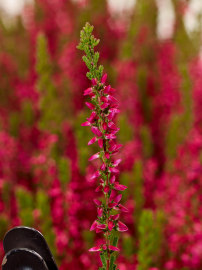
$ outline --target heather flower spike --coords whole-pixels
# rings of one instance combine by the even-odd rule
[[[89,162],[99,158],[102,164],[100,168],[95,172],[91,179],[97,179],[98,183],[98,186],[95,191],[100,193],[102,191],[102,200],[94,199],[95,206],[97,207],[97,218],[91,226],[90,231],[95,230],[96,233],[103,233],[105,238],[104,244],[90,248],[89,252],[100,252],[100,255],[102,263],[102,270],[118,269],[115,263],[115,252],[119,251],[117,246],[118,238],[116,231],[124,232],[128,229],[126,225],[119,220],[119,212],[127,212],[127,208],[120,204],[122,196],[119,192],[124,191],[127,187],[119,183],[117,179],[119,172],[118,166],[122,159],[115,159],[114,156],[122,146],[116,142],[116,135],[119,129],[116,126],[114,121],[117,113],[119,112],[118,105],[118,101],[112,96],[115,91],[110,85],[106,85],[107,79],[107,73],[103,74],[103,66],[98,66],[99,54],[100,53],[93,51],[100,41],[92,35],[93,27],[87,22],[81,33],[78,49],[83,50],[85,53],[83,59],[89,70],[87,76],[91,81],[92,86],[84,91],[84,96],[89,96],[92,101],[84,103],[91,110],[91,114],[87,121],[82,124],[82,126],[90,126],[91,130],[93,134],[93,138],[89,141],[88,145],[90,145],[97,142],[99,152],[92,155],[89,159]]]

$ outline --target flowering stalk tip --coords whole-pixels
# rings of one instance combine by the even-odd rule
[[[98,66],[99,54],[100,53],[93,51],[100,41],[92,35],[93,28],[94,27],[87,23],[81,32],[80,38],[80,42],[77,48],[85,52],[83,59],[89,70],[87,77],[91,80],[92,86],[84,91],[84,96],[89,96],[92,102],[85,102],[86,106],[91,110],[91,114],[87,121],[82,124],[82,126],[90,126],[94,136],[88,143],[89,146],[97,141],[100,151],[89,158],[89,162],[99,158],[101,162],[101,166],[90,179],[97,179],[99,183],[95,191],[100,193],[102,191],[102,200],[94,199],[94,202],[97,208],[97,218],[93,223],[90,228],[91,231],[95,230],[96,233],[103,233],[105,238],[105,242],[99,246],[95,246],[89,249],[90,252],[100,252],[101,260],[103,264],[102,269],[116,269],[114,252],[120,251],[119,250],[114,243],[113,236],[116,231],[124,232],[128,230],[127,226],[119,220],[119,212],[127,212],[127,208],[120,204],[122,194],[117,193],[123,191],[128,187],[122,185],[116,180],[119,173],[118,167],[122,159],[116,159],[115,156],[121,147],[121,145],[116,142],[116,135],[119,130],[116,126],[114,121],[116,116],[119,112],[117,99],[112,96],[115,91],[110,85],[106,85],[107,77],[106,73],[103,74],[103,66]],[[116,215],[113,211],[117,211]]]

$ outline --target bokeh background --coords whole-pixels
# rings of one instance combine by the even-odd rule
[[[0,0],[0,22],[0,241],[0,261],[4,254],[2,244],[3,236],[8,229],[21,224],[34,227],[42,232],[47,240],[61,270],[74,269],[98,269],[99,258],[87,250],[96,242],[97,236],[88,230],[96,216],[96,210],[94,204],[96,182],[89,179],[95,170],[94,164],[89,164],[88,159],[96,149],[86,145],[91,135],[89,129],[81,127],[89,113],[84,107],[83,91],[91,84],[85,77],[86,69],[81,60],[81,53],[76,49],[79,39],[79,32],[87,20],[95,26],[95,36],[101,40],[99,47],[100,60],[108,74],[108,81],[117,90],[116,97],[119,101],[121,112],[117,120],[120,130],[118,137],[123,146],[119,156],[122,157],[120,182],[130,187],[124,194],[124,202],[130,211],[121,218],[129,228],[128,232],[121,235],[119,244],[121,251],[118,260],[119,270],[202,270],[202,106],[202,60],[201,56],[202,20],[202,1],[176,0],[167,1],[161,0],[111,1],[99,0],[46,0],[24,1]]]

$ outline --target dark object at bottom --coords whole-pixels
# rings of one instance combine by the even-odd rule
[[[2,270],[45,270],[58,270],[57,266],[48,246],[42,234],[38,231],[32,228],[21,226],[14,228],[7,232],[4,238],[3,242],[4,250],[6,254],[3,260],[2,265]]]

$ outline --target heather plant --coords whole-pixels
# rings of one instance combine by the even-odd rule
[[[97,208],[97,218],[93,223],[90,230],[94,230],[98,233],[103,232],[106,241],[89,249],[90,252],[100,252],[102,267],[99,269],[108,270],[117,269],[115,262],[116,257],[114,253],[120,249],[117,247],[118,237],[114,232],[118,231],[123,232],[128,230],[127,226],[119,220],[119,214],[117,211],[127,212],[127,209],[120,203],[122,195],[117,193],[117,191],[124,191],[127,187],[116,181],[119,171],[118,166],[122,159],[115,159],[114,156],[122,146],[116,142],[116,134],[119,130],[114,123],[116,114],[119,112],[117,101],[112,95],[116,91],[110,85],[106,85],[107,76],[106,72],[103,76],[103,66],[98,66],[99,54],[94,49],[100,41],[92,35],[93,27],[87,22],[80,35],[80,42],[77,48],[85,52],[83,60],[88,68],[87,77],[92,81],[92,86],[84,91],[84,96],[90,96],[91,102],[86,102],[86,105],[92,112],[89,118],[81,126],[90,126],[92,132],[95,136],[88,142],[88,146],[98,141],[98,144],[100,151],[90,157],[89,162],[99,158],[101,162],[101,166],[93,175],[90,179],[96,179],[100,182],[95,191],[103,194],[102,200],[94,199],[94,202]]]

